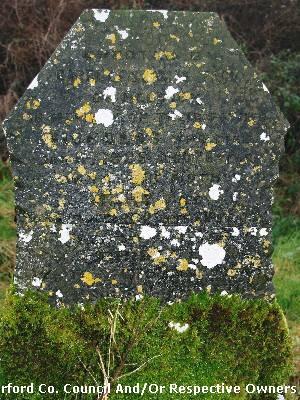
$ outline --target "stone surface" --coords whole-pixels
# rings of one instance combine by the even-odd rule
[[[58,302],[80,302],[102,296],[137,297],[148,294],[171,300],[184,297],[192,291],[239,293],[247,297],[271,297],[273,268],[270,259],[272,186],[278,174],[278,160],[283,148],[283,138],[288,125],[274,104],[267,89],[257,76],[217,15],[213,13],[88,10],[84,12],[28,89],[5,124],[6,133],[15,175],[18,231],[16,282],[20,288],[37,287],[50,292]]]

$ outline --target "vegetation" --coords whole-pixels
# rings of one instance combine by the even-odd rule
[[[245,384],[250,382],[256,385],[277,385],[286,383],[291,369],[290,360],[290,345],[285,319],[277,302],[269,303],[263,300],[243,300],[237,296],[210,296],[206,294],[194,295],[187,300],[169,305],[161,305],[158,299],[150,298],[122,302],[117,299],[101,299],[94,305],[89,304],[71,309],[51,307],[45,294],[28,292],[23,296],[9,293],[2,309],[0,323],[0,355],[3,380],[21,385],[32,381],[37,388],[41,383],[55,386],[60,393],[36,398],[62,399],[63,387],[66,383],[76,385],[101,385],[103,381],[111,382],[113,389],[117,383],[133,386],[137,383],[155,383],[166,385],[177,382],[183,385],[211,385],[221,382],[238,385],[244,388]],[[243,388],[238,399],[258,399],[262,397],[247,394]],[[174,394],[171,399],[190,399],[190,394]],[[125,399],[129,395],[112,393],[108,398]],[[222,394],[222,399],[234,399],[236,395]],[[264,399],[277,399],[277,394],[264,395]],[[208,400],[214,399],[214,393],[200,396]],[[170,393],[160,394],[160,399],[170,399]],[[131,399],[140,398],[140,394],[130,394]],[[149,399],[156,397],[145,393],[144,398]],[[75,395],[69,395],[66,399],[75,399]]]
[[[9,167],[4,165],[0,160],[0,299],[3,298],[4,291],[11,279],[15,261],[15,238],[16,236],[14,220],[14,203],[13,184]]]

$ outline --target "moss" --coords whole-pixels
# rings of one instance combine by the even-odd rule
[[[56,308],[50,305],[46,295],[29,291],[22,296],[10,292],[1,311],[0,330],[0,350],[2,381],[25,385],[31,382],[37,387],[42,383],[54,385],[60,393],[49,395],[49,399],[61,399],[63,384],[94,384],[94,378],[101,384],[103,376],[99,363],[101,356],[106,366],[108,353],[111,357],[110,374],[115,383],[131,385],[147,383],[156,383],[167,386],[171,383],[186,385],[211,385],[222,382],[243,386],[247,383],[262,385],[279,385],[287,382],[290,371],[290,343],[284,317],[276,301],[270,303],[260,300],[243,300],[239,297],[209,296],[205,294],[194,295],[184,301],[170,305],[162,305],[158,299],[148,298],[138,301],[121,302],[117,299],[103,299],[94,304],[87,304],[83,306]],[[221,399],[260,399],[244,392],[238,396],[223,394]],[[128,394],[112,393],[110,399],[128,399]],[[172,398],[191,399],[191,394],[172,394]],[[17,397],[21,399],[39,399],[39,394],[31,395]],[[119,376],[129,373],[144,363],[143,368],[123,378]],[[212,399],[217,395],[201,394],[202,399]],[[159,399],[170,399],[170,393],[160,394]],[[276,395],[264,395],[262,399],[276,399]],[[145,399],[157,398],[157,395],[144,394]],[[130,398],[139,398],[141,394],[131,394]],[[75,395],[69,395],[66,399],[76,399]]]

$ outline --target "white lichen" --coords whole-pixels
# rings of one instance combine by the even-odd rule
[[[234,236],[239,236],[240,232],[238,228],[234,227],[233,226],[231,235]]]
[[[236,175],[232,178],[232,182],[237,183],[241,178],[242,177],[238,174],[234,174]]]
[[[30,232],[26,234],[25,232],[21,231],[19,233],[19,239],[21,242],[28,243],[32,240],[33,235],[33,231],[31,230]]]
[[[168,115],[173,119],[171,120],[175,120],[177,117],[181,118],[183,116],[182,113],[177,110],[174,110],[174,113],[169,113]]]
[[[164,98],[166,99],[170,99],[174,96],[173,95],[179,92],[179,89],[175,88],[172,86],[168,86],[165,90],[165,94]]]
[[[107,97],[111,97],[110,98],[112,102],[116,102],[116,88],[112,87],[114,86],[110,86],[106,88],[103,92],[104,99],[106,99]]]
[[[146,10],[149,12],[157,12],[161,13],[164,17],[164,19],[167,19],[168,17],[168,10]]]
[[[260,136],[260,140],[265,141],[269,141],[270,140],[270,136],[267,136],[266,132],[262,132],[262,134]]]
[[[109,9],[105,9],[101,10],[93,9],[94,17],[97,21],[104,22],[106,21],[109,16],[110,11]]]
[[[217,265],[221,264],[224,260],[226,253],[224,249],[220,246],[217,244],[212,244],[212,245],[206,242],[200,246],[199,249],[199,255],[203,258],[200,261],[202,265],[207,267],[208,268],[213,268]]]
[[[41,287],[42,283],[42,279],[38,278],[39,277],[34,277],[32,281],[32,285],[35,287]]]
[[[100,109],[96,112],[95,117],[95,119],[97,124],[101,124],[107,127],[111,126],[113,123],[114,119],[112,111],[108,109]]]
[[[219,199],[220,195],[224,193],[224,191],[220,189],[220,185],[216,184],[212,184],[214,185],[209,189],[209,195],[211,199],[215,201]]]
[[[60,237],[57,239],[63,244],[64,244],[70,240],[70,232],[72,229],[72,225],[70,224],[62,224],[61,230],[59,231]]]
[[[268,234],[268,230],[265,228],[261,228],[259,232],[259,235],[262,236],[267,236]]]
[[[38,74],[32,81],[28,87],[28,89],[32,89],[31,90],[37,87],[38,87],[39,82],[38,81]]]
[[[156,236],[157,232],[156,229],[146,225],[141,227],[140,237],[147,240],[155,236]]]
[[[174,79],[176,80],[176,84],[183,82],[186,80],[186,77],[182,76],[183,77],[179,77],[178,75],[175,75]]]
[[[185,323],[186,324],[179,324],[181,323],[170,321],[172,322],[169,322],[168,326],[172,329],[176,330],[178,333],[182,333],[186,331],[187,331],[188,327],[189,329],[189,324]]]

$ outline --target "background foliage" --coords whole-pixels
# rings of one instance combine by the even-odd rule
[[[157,0],[150,1],[136,0],[1,0],[0,8],[0,119],[4,118],[11,109],[33,78],[40,70],[64,35],[85,8],[136,8],[205,11],[216,11],[225,22],[233,35],[259,73],[292,126],[286,137],[286,153],[281,162],[279,179],[277,184],[274,208],[274,241],[275,249],[273,257],[276,271],[275,278],[278,300],[286,313],[294,339],[295,371],[293,380],[299,383],[300,367],[300,222],[300,53],[300,7],[299,0]],[[15,236],[13,188],[4,137],[0,131],[0,153],[2,160],[0,167],[0,299],[6,284],[10,281],[15,259]]]

